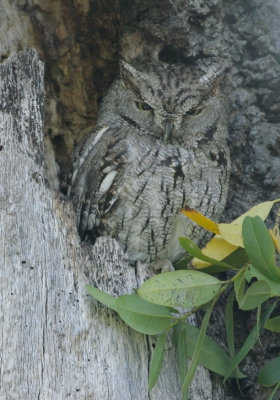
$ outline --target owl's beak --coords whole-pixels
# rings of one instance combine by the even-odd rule
[[[163,135],[163,141],[164,143],[168,143],[168,141],[169,141],[172,134],[172,133],[174,126],[174,122],[172,121],[166,121],[165,126],[164,132]]]

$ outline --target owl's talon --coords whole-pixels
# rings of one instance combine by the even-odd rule
[[[156,273],[160,273],[174,271],[174,268],[172,263],[169,259],[165,258],[166,259],[157,259],[153,265],[153,268]]]

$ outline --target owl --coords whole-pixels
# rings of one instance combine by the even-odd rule
[[[227,135],[227,104],[224,92],[224,68],[220,65],[214,65],[206,69],[166,64],[159,62],[138,62],[137,65],[120,61],[120,77],[114,81],[101,104],[96,127],[89,132],[80,142],[74,152],[73,159],[73,172],[70,193],[77,215],[77,223],[81,237],[93,239],[100,235],[116,238],[131,261],[139,261],[152,264],[167,259],[174,262],[184,256],[184,250],[179,246],[178,236],[190,237],[199,243],[204,237],[203,231],[186,218],[180,211],[186,207],[193,208],[217,221],[224,208],[228,189],[229,163],[229,153],[226,141]]]

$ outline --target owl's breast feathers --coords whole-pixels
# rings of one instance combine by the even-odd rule
[[[116,238],[132,260],[153,261],[159,257],[175,260],[184,252],[179,248],[177,237],[181,235],[191,235],[196,228],[180,213],[181,209],[187,206],[199,209],[202,212],[211,216],[219,215],[224,207],[223,183],[228,180],[227,165],[219,165],[211,160],[211,151],[197,148],[183,148],[164,144],[147,132],[135,129],[126,124],[120,127],[98,127],[82,140],[75,151],[71,193],[77,213],[79,230],[82,237],[89,236],[108,235]]]

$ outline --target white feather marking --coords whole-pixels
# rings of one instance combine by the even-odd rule
[[[114,179],[117,174],[117,171],[112,171],[108,173],[102,182],[100,186],[99,191],[101,193],[106,193],[104,192],[108,191],[112,184]]]
[[[111,172],[112,168],[112,166],[108,166],[104,168],[103,171],[103,172],[107,174],[107,173]]]
[[[95,137],[95,138],[92,145],[91,146],[92,149],[95,145],[100,139],[103,135],[103,134],[110,128],[106,126],[107,127],[104,127],[99,131]]]
[[[83,164],[88,155],[92,150],[95,145],[96,145],[103,135],[109,128],[107,125],[97,132],[97,133],[95,137],[93,142],[87,147],[86,148],[84,152],[79,157],[79,168]]]
[[[78,171],[78,169],[74,169],[72,176],[71,183],[73,184],[76,178]],[[69,192],[68,195],[70,193],[71,189],[72,188],[69,188]]]
[[[105,211],[104,210],[104,214],[105,214],[110,211],[110,210],[118,198],[119,197],[118,194],[109,202],[109,205]]]
[[[92,144],[85,149],[84,153],[80,155],[80,157],[78,161],[78,168],[74,164],[74,168],[72,176],[71,183],[73,184],[79,171],[79,169],[84,162],[88,155],[95,145],[96,145],[103,135],[109,128],[110,127],[106,126],[104,127],[98,131]]]

